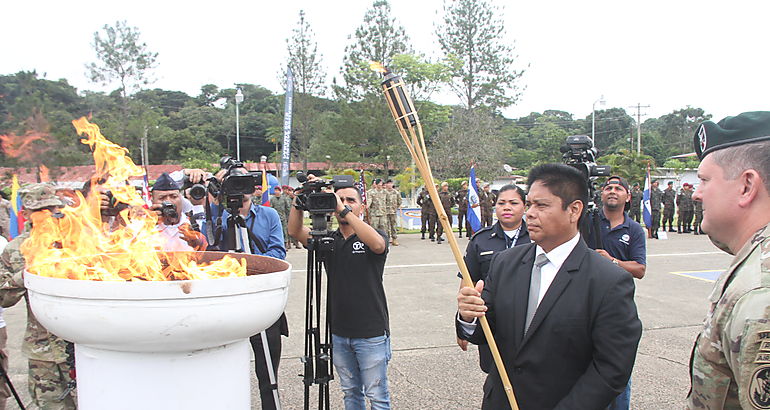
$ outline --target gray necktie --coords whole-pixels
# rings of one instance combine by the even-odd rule
[[[525,334],[528,330],[530,325],[536,312],[538,305],[538,297],[540,292],[541,278],[541,268],[549,262],[549,261],[545,254],[537,254],[532,271],[530,286],[525,328]]]

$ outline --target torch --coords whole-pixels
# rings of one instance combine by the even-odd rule
[[[440,201],[435,185],[427,153],[421,124],[412,100],[405,86],[403,79],[378,63],[372,61],[370,65],[372,69],[383,74],[383,79],[381,83],[390,110],[400,134],[408,149],[425,183],[445,232],[451,233],[447,236],[452,251],[462,276],[463,286],[474,286],[455,237],[451,234],[452,230],[451,222]],[[481,325],[500,375],[510,405],[513,410],[519,410],[512,387],[486,317],[481,317],[479,321]]]

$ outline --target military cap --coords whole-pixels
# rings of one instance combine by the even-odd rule
[[[666,184],[670,185],[673,185],[673,181],[670,181]]]
[[[36,183],[24,187],[20,192],[22,200],[22,205],[24,209],[33,210],[37,210],[52,206],[62,206],[66,205],[56,196],[54,185],[49,183]]]
[[[695,133],[693,141],[696,154],[701,160],[708,154],[717,150],[734,146],[766,140],[770,140],[770,111],[756,111],[742,113],[736,116],[727,117],[716,123],[709,121],[702,122]]]
[[[378,178],[376,179],[374,179],[373,183],[376,184],[378,184],[382,182],[382,180]]]
[[[172,179],[168,173],[162,173],[155,182],[152,188],[152,191],[168,191],[179,190],[178,184]]]

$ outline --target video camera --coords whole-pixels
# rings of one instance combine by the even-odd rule
[[[610,176],[612,167],[604,165],[597,165],[595,161],[597,151],[593,144],[593,140],[586,135],[575,135],[566,137],[565,144],[560,147],[564,164],[569,165],[579,170],[584,175],[587,180],[602,176]]]
[[[229,210],[236,210],[241,208],[243,201],[244,195],[253,194],[257,185],[261,184],[262,175],[262,171],[247,171],[243,163],[229,156],[223,156],[220,161],[220,168],[227,170],[220,184],[216,179],[210,179],[208,189],[215,196],[220,197],[220,203],[224,203]]]
[[[314,215],[325,214],[329,214],[335,211],[337,206],[337,199],[335,193],[323,191],[326,188],[333,187],[333,189],[350,188],[354,187],[353,177],[349,175],[341,175],[333,176],[331,180],[319,179],[308,181],[307,177],[303,172],[298,172],[296,176],[297,180],[304,185],[296,191],[297,196],[296,203],[298,208],[309,212]]]

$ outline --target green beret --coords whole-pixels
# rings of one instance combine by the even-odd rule
[[[696,153],[701,160],[708,154],[717,150],[734,146],[766,140],[770,140],[770,112],[766,111],[744,112],[736,116],[727,117],[716,123],[707,120],[699,126],[694,136],[694,147]]]

